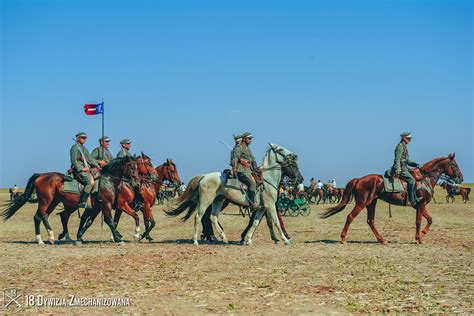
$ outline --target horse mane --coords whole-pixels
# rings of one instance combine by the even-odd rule
[[[420,169],[424,171],[425,172],[429,172],[427,171],[432,170],[433,167],[441,161],[449,158],[447,157],[439,157],[430,161],[423,165]]]
[[[121,167],[125,164],[129,162],[129,157],[123,157],[121,158],[117,158],[113,159],[107,164],[102,168],[102,173],[105,174],[114,174],[120,171]]]

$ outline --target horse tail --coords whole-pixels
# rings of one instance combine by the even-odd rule
[[[1,216],[2,216],[4,221],[5,221],[12,217],[22,206],[28,202],[35,189],[35,180],[43,174],[35,173],[29,179],[24,193],[11,202],[10,203],[8,207],[2,211]]]
[[[352,192],[358,180],[358,178],[354,178],[347,184],[344,190],[344,193],[341,202],[337,205],[328,209],[327,211],[320,215],[320,218],[327,218],[336,214],[340,212],[349,204],[352,199],[353,192]]]
[[[189,210],[182,219],[183,222],[189,219],[196,209],[198,203],[199,197],[199,184],[204,176],[197,176],[192,179],[189,183],[184,193],[177,199],[176,204],[179,204],[177,208],[170,210],[164,212],[171,217],[175,217],[179,215],[187,209]]]

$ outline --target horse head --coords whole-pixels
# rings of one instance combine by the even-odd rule
[[[281,146],[276,145],[270,143],[270,150],[275,153],[276,161],[280,166],[282,170],[283,175],[286,176],[292,180],[296,181],[298,184],[303,182],[304,178],[301,174],[297,161],[298,161],[298,156],[292,152]]]
[[[449,178],[455,182],[455,183],[460,184],[463,182],[463,176],[455,159],[455,153],[453,153],[448,155],[449,160],[444,170],[443,171]]]
[[[137,165],[139,172],[139,174],[149,176],[157,176],[157,173],[153,166],[151,162],[151,158],[142,152],[141,155],[142,156],[137,159]]]
[[[173,159],[167,159],[165,163],[164,163],[155,170],[158,172],[160,178],[164,179],[162,180],[167,180],[172,183],[180,185],[182,182],[178,173],[176,166],[172,160]]]

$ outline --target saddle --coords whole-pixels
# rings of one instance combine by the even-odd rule
[[[66,193],[78,194],[79,195],[81,194],[84,188],[78,177],[78,175],[74,170],[73,168],[70,168],[65,174],[63,178],[63,191]],[[92,171],[94,169],[96,169],[96,176],[98,173],[100,178],[100,171],[98,168],[94,168],[90,170],[93,178],[92,185],[92,192],[90,193],[94,193],[98,192],[98,187],[99,187],[98,183],[99,182],[93,181],[97,179]]]
[[[240,181],[237,177],[233,175],[232,171],[229,169],[225,169],[222,174],[223,174],[225,178],[224,181],[224,186],[227,188],[238,190],[242,191],[243,194],[248,191],[248,186]],[[264,183],[263,174],[262,170],[257,173],[258,174],[252,173],[253,178],[256,182],[257,186],[257,188]]]
[[[404,185],[405,181],[397,177],[393,177],[391,174],[391,170],[387,170],[383,175],[384,187],[384,192],[395,193],[404,193],[406,190]],[[423,188],[429,191],[433,190],[425,183],[424,178],[419,168],[415,168],[410,170],[410,174],[411,173],[416,182],[415,189]]]

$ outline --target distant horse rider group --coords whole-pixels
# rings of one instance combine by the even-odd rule
[[[312,178],[310,188],[304,188],[296,154],[281,146],[270,143],[261,165],[258,165],[250,148],[253,138],[251,133],[247,132],[234,137],[235,143],[230,155],[230,169],[196,176],[191,179],[184,192],[174,202],[174,208],[165,211],[167,215],[174,217],[186,212],[182,220],[188,220],[195,212],[193,242],[198,245],[198,223],[202,221],[203,229],[202,239],[212,240],[214,228],[224,242],[228,242],[224,229],[218,220],[219,213],[230,203],[250,209],[251,217],[241,236],[241,244],[251,244],[253,235],[261,220],[265,215],[273,241],[277,240],[273,232],[274,224],[286,245],[291,243],[280,214],[275,207],[284,182],[292,183],[298,194],[307,195],[309,199],[321,192],[323,198],[329,196],[337,198],[338,205],[329,208],[320,217],[327,218],[341,211],[353,200],[356,204],[347,218],[340,241],[345,244],[349,227],[357,215],[366,207],[368,212],[368,224],[379,242],[387,243],[375,226],[375,207],[379,199],[391,204],[405,205],[409,202],[416,211],[416,230],[415,239],[420,243],[432,224],[432,219],[426,208],[433,196],[435,186],[441,178],[446,181],[446,187],[457,187],[464,179],[453,154],[434,159],[422,165],[410,160],[407,146],[413,138],[409,132],[401,133],[400,142],[396,145],[392,167],[384,174],[373,174],[350,180],[344,189],[337,187],[334,178],[326,185]],[[131,140],[125,139],[120,142],[121,148],[114,160],[109,148],[110,140],[107,136],[99,138],[99,146],[90,153],[85,146],[88,134],[81,132],[76,134],[75,144],[70,149],[71,169],[65,174],[54,172],[32,174],[23,194],[12,200],[10,204],[1,214],[5,221],[13,216],[30,198],[35,190],[38,197],[38,209],[34,217],[36,240],[41,245],[40,222],[44,224],[48,233],[48,239],[54,244],[54,234],[48,220],[49,215],[61,201],[65,209],[60,213],[63,232],[58,236],[69,241],[68,220],[71,213],[79,209],[83,211],[77,235],[77,242],[82,242],[82,237],[99,213],[103,213],[105,223],[109,226],[114,242],[120,242],[122,237],[117,228],[121,213],[125,212],[136,220],[135,238],[152,240],[150,232],[156,224],[151,211],[163,181],[168,181],[178,186],[182,184],[174,163],[170,159],[155,169],[149,157],[142,153],[140,156],[130,155]],[[144,233],[140,234],[138,211],[142,211],[145,225]],[[421,221],[424,216],[428,224],[421,231]],[[111,210],[117,210],[113,219]]]

